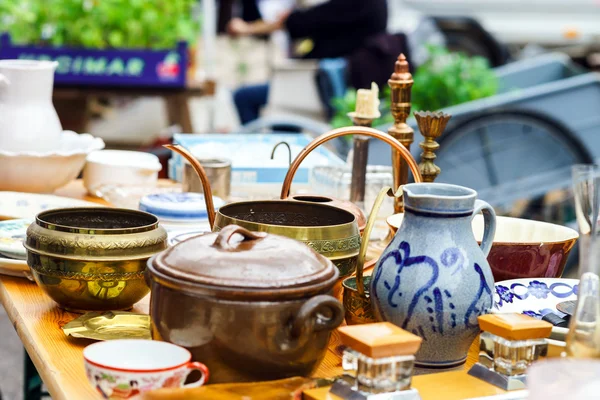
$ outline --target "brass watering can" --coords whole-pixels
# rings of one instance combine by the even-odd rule
[[[333,130],[316,138],[300,152],[290,166],[282,186],[280,200],[259,200],[231,203],[224,206],[215,212],[210,185],[202,166],[189,151],[178,145],[164,146],[178,153],[188,160],[198,175],[204,189],[206,206],[209,222],[213,231],[218,231],[227,225],[236,224],[252,231],[262,231],[289,237],[303,242],[332,261],[340,271],[340,279],[348,277],[355,271],[361,242],[356,217],[349,211],[322,203],[320,199],[296,197],[297,201],[289,201],[291,185],[295,174],[301,163],[311,152],[322,144],[335,138],[348,135],[363,135],[379,139],[387,143],[400,153],[411,171],[415,182],[423,182],[417,163],[408,150],[395,139],[388,135],[375,129],[364,127],[347,127]]]

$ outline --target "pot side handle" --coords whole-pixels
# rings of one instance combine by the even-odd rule
[[[332,330],[338,327],[342,322],[344,318],[344,310],[342,304],[335,298],[329,295],[319,295],[312,298],[303,304],[293,320],[291,327],[291,334],[292,338],[299,338],[307,334],[324,330]]]

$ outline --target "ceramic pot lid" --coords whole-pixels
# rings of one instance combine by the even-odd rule
[[[170,248],[156,257],[151,264],[150,272],[156,271],[159,276],[179,285],[187,291],[196,287],[199,292],[206,293],[208,288],[220,298],[236,298],[269,299],[285,297],[305,297],[313,293],[324,292],[332,288],[339,275],[339,271],[334,266],[331,261],[314,251],[304,244],[289,238],[260,232],[251,232],[237,225],[229,225],[219,232],[190,238]]]
[[[208,215],[203,194],[192,192],[185,192],[181,193],[162,193],[147,195],[140,200],[139,207],[140,210],[153,214],[162,220],[169,221],[187,221],[206,220]],[[213,202],[216,211],[226,203],[218,197],[213,196]]]

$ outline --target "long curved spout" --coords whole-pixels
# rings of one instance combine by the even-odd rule
[[[180,145],[175,145],[169,144],[163,146],[179,154],[187,160],[191,164],[198,176],[202,184],[209,223],[212,230],[214,225],[215,215],[215,210],[213,202],[212,192],[208,178],[204,169],[198,160],[186,149]]]

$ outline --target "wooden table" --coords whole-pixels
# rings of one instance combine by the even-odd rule
[[[69,313],[62,310],[33,283],[23,279],[4,276],[0,276],[0,300],[40,375],[54,400],[86,400],[100,399],[99,395],[87,381],[84,370],[82,352],[84,347],[93,342],[85,339],[76,339],[65,336],[60,327],[77,317],[77,314]],[[461,370],[413,377],[414,386],[420,391],[423,400],[443,399],[448,400],[459,400],[473,397],[503,393],[502,390],[467,375],[465,370]],[[314,375],[318,377],[333,377],[342,374],[339,337],[334,332],[325,359]],[[76,182],[58,191],[57,194],[87,200],[98,201],[85,196],[86,192],[80,182]],[[309,391],[305,399],[325,399],[326,390]],[[476,361],[477,349],[474,343],[470,350],[465,368],[469,367]],[[148,296],[134,307],[134,311],[148,313]]]
[[[211,96],[215,95],[215,82],[211,81],[202,82],[191,82],[183,89],[159,88],[131,88],[121,87],[109,88],[80,86],[76,87],[64,87],[58,86],[54,88],[53,97],[54,104],[64,129],[80,132],[87,132],[88,123],[91,115],[90,102],[92,98],[137,97],[162,97],[165,102],[169,125],[179,125],[184,133],[194,133],[188,101],[192,97]]]

